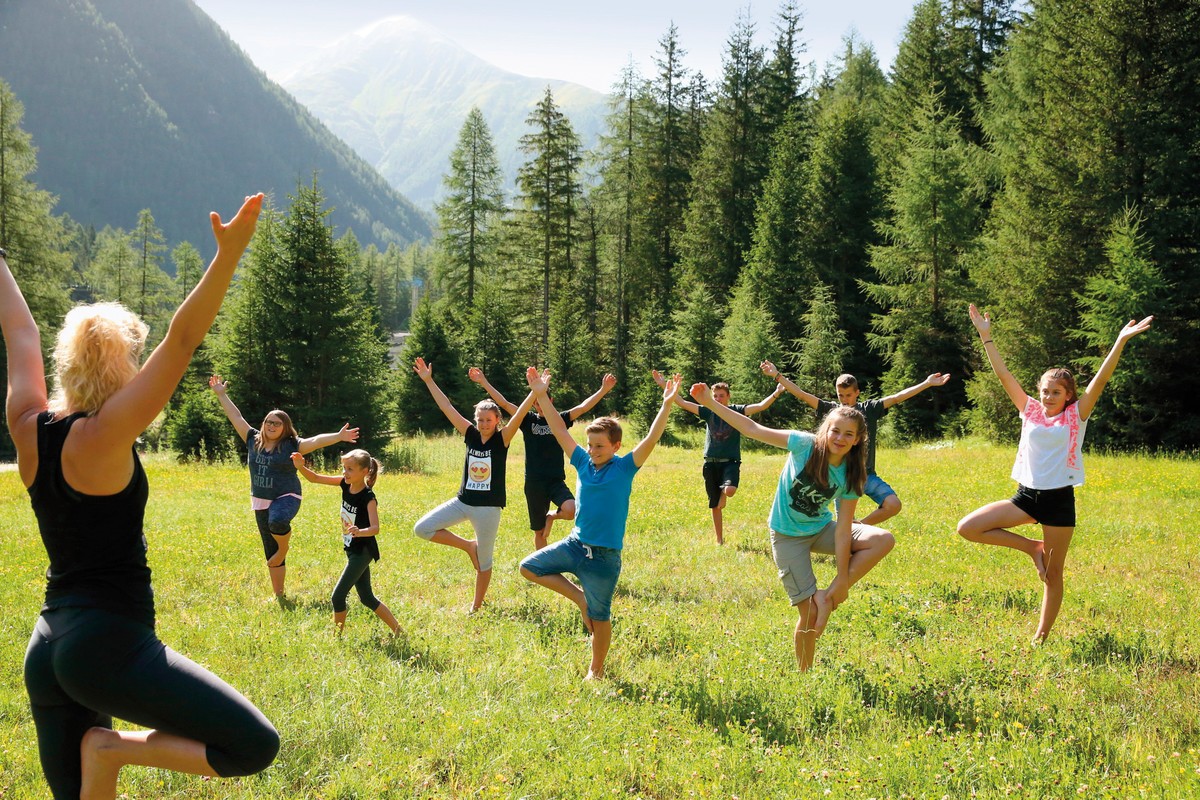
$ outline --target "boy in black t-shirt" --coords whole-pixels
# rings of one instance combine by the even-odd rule
[[[895,491],[876,474],[875,467],[878,422],[892,406],[909,399],[930,387],[944,385],[950,378],[950,374],[936,373],[930,374],[926,380],[887,397],[858,402],[860,391],[857,380],[852,374],[842,374],[836,379],[835,386],[838,402],[821,399],[802,390],[780,373],[772,362],[764,360],[760,366],[763,372],[774,379],[789,392],[817,411],[817,424],[832,410],[839,406],[853,406],[866,416],[868,427],[867,481],[864,493],[877,503],[878,507],[860,521],[864,524],[876,526],[899,513],[901,509],[901,503]]]
[[[706,424],[703,475],[715,532],[717,544],[723,546],[723,511],[728,499],[736,493],[740,480],[740,450],[741,434],[735,429],[708,409],[700,405],[683,399],[678,394],[673,401],[683,409],[700,417]],[[730,389],[728,383],[720,382],[712,385],[712,396],[716,402],[748,417],[766,410],[772,405],[782,391],[780,386],[758,403],[747,405],[730,403]],[[660,387],[665,387],[665,377],[657,370],[652,370],[652,376]]]
[[[555,520],[574,520],[576,506],[574,496],[566,484],[563,452],[555,438],[546,419],[535,411],[530,411],[518,421],[526,445],[525,468],[525,493],[531,529],[535,538],[535,551],[547,547],[550,530]],[[592,409],[617,383],[613,374],[605,374],[600,388],[592,395],[571,409],[559,414],[569,429],[574,421]],[[473,367],[468,370],[469,379],[480,385],[496,403],[510,415],[514,414],[517,408],[489,383],[481,368]],[[550,512],[551,503],[557,508]]]

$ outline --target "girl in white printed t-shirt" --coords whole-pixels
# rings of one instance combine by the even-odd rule
[[[958,533],[970,541],[1013,548],[1029,554],[1045,587],[1040,617],[1033,644],[1045,641],[1058,614],[1064,593],[1063,574],[1065,559],[1076,524],[1074,487],[1084,483],[1082,444],[1091,412],[1114,371],[1127,340],[1149,328],[1153,317],[1127,323],[1083,395],[1077,394],[1076,381],[1068,369],[1052,369],[1043,374],[1038,385],[1040,399],[1028,396],[1006,367],[992,338],[990,315],[981,314],[973,304],[969,308],[971,320],[980,335],[990,365],[1020,413],[1023,428],[1011,477],[1018,482],[1018,490],[1012,499],[994,502],[975,510],[958,522]],[[1039,522],[1044,532],[1040,541],[1011,532],[1008,527]]]

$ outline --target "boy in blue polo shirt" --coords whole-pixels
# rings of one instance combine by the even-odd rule
[[[526,557],[521,563],[521,575],[562,595],[578,605],[592,641],[592,654],[587,679],[603,678],[604,664],[611,642],[611,602],[622,564],[621,556],[633,479],[658,442],[666,426],[673,400],[679,391],[681,377],[675,374],[664,386],[662,404],[646,436],[627,456],[616,456],[623,436],[619,422],[613,417],[598,418],[586,427],[587,451],[576,443],[547,395],[548,372],[541,375],[531,366],[527,371],[527,381],[560,446],[569,457],[578,474],[575,526],[569,536]],[[578,585],[564,575],[571,572],[579,579]]]

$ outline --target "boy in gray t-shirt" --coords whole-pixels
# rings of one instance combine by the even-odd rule
[[[741,434],[709,409],[676,396],[675,403],[685,410],[698,416],[706,423],[703,474],[718,545],[723,545],[723,510],[729,497],[735,494],[740,481],[740,450]],[[730,392],[728,383],[721,382],[712,385],[712,394],[715,401],[745,416],[760,413],[770,407],[781,393],[783,387],[779,386],[762,401],[750,405],[730,404]],[[658,370],[653,370],[652,375],[660,386],[665,386],[665,379]]]

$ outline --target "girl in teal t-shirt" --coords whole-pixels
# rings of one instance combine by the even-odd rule
[[[699,382],[690,389],[695,400],[725,420],[743,435],[788,450],[788,457],[781,474],[769,518],[773,555],[781,581],[799,615],[794,635],[796,659],[801,671],[812,667],[816,639],[822,634],[831,612],[848,597],[849,589],[894,547],[894,539],[889,531],[853,521],[855,507],[865,485],[868,442],[866,418],[854,407],[839,407],[826,416],[816,434],[767,428],[714,401],[707,385]],[[825,589],[818,589],[811,562],[811,552],[835,554],[838,574]],[[836,521],[830,509],[831,502],[837,502]]]

